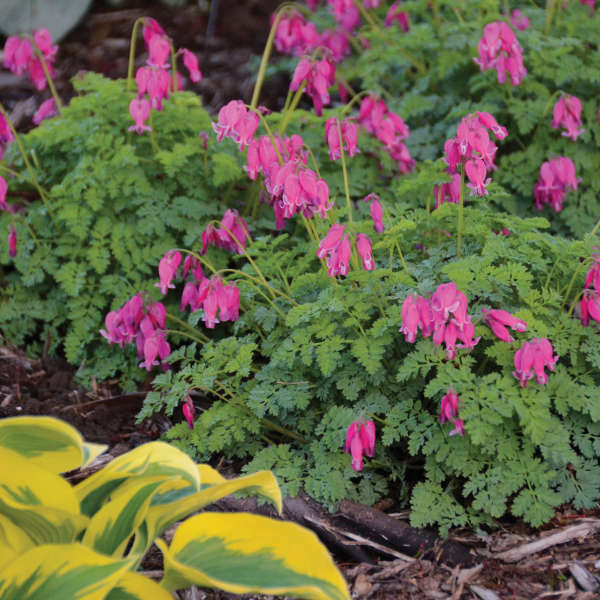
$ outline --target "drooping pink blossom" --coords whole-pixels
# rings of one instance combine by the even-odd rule
[[[364,465],[363,460],[363,454],[369,457],[373,457],[376,435],[376,429],[373,421],[365,421],[361,419],[352,423],[347,430],[344,452],[352,454],[352,469],[356,471],[362,470]]]
[[[176,277],[178,269],[182,259],[181,252],[173,250],[168,250],[160,261],[158,267],[160,282],[155,286],[160,288],[161,294],[165,295],[169,291],[167,290],[176,287],[172,284],[172,280]]]
[[[522,387],[526,386],[528,380],[536,376],[537,380],[539,384],[546,384],[548,380],[548,376],[545,372],[545,366],[551,371],[553,371],[559,356],[553,356],[553,349],[550,341],[546,338],[536,338],[523,344],[521,348],[515,352],[514,359],[515,370],[513,374],[520,382]]]
[[[570,158],[564,157],[557,157],[543,163],[540,169],[540,178],[534,188],[534,197],[537,210],[542,210],[545,204],[550,204],[555,212],[561,212],[565,195],[569,189],[576,190],[580,181],[576,176],[574,163]]]
[[[151,108],[150,101],[146,99],[141,99],[135,98],[130,102],[129,111],[136,124],[129,127],[129,131],[136,131],[140,135],[145,131],[151,131],[151,128],[144,123],[149,117]]]
[[[369,271],[373,270],[375,266],[372,253],[371,240],[364,234],[360,233],[357,237],[356,242],[357,252],[361,259],[364,270]]]
[[[501,340],[508,343],[512,343],[514,340],[506,328],[509,327],[515,331],[525,331],[527,328],[527,324],[523,321],[515,317],[507,311],[500,309],[481,309],[486,321],[496,336]]]
[[[406,11],[402,11],[401,8],[402,2],[396,0],[390,7],[386,15],[384,23],[387,28],[396,23],[399,25],[406,34],[410,29],[410,14]]]
[[[317,116],[321,116],[323,107],[330,103],[329,89],[335,82],[336,64],[329,56],[324,56],[321,60],[313,61],[307,58],[302,58],[299,62],[293,74],[290,86],[290,91],[297,91],[304,82],[305,86],[304,90],[312,100]]]
[[[142,32],[145,43],[148,48],[152,39],[156,36],[162,37],[166,37],[166,33],[160,25],[156,20],[150,17],[146,17],[144,21]]]
[[[562,132],[562,136],[569,137],[574,141],[585,131],[581,126],[581,119],[582,105],[580,99],[575,96],[563,96],[556,103],[553,110],[553,116],[552,127],[555,129],[562,127],[567,131]]]
[[[516,29],[522,31],[529,29],[530,25],[530,21],[526,15],[522,11],[518,9],[514,9],[511,14],[510,21],[512,26]]]
[[[259,124],[259,117],[255,112],[249,111],[241,100],[232,100],[219,110],[217,123],[213,123],[213,128],[217,135],[217,141],[221,142],[224,137],[228,137],[234,140],[238,145],[241,152],[251,142]]]
[[[34,124],[38,125],[44,120],[53,116],[57,114],[54,98],[50,98],[41,103],[38,109],[34,114],[32,119]]]
[[[332,161],[340,158],[342,153],[342,147],[350,158],[359,152],[357,145],[357,131],[356,124],[350,119],[346,119],[340,123],[337,117],[331,117],[326,121],[325,128],[325,139],[329,146],[329,155]]]
[[[327,0],[330,9],[339,26],[344,30],[351,33],[357,28],[360,23],[360,13],[358,7],[355,5],[354,0]]]
[[[479,197],[488,194],[486,187],[492,179],[488,178],[485,178],[487,173],[485,163],[480,159],[477,158],[466,161],[465,166],[466,174],[469,180],[467,187],[471,188],[471,195],[476,193]]]
[[[381,203],[379,198],[377,194],[372,193],[363,198],[363,202],[370,202],[370,214],[373,221],[374,229],[377,233],[382,233],[385,229],[383,221],[383,211]]]
[[[196,55],[187,49],[183,48],[181,51],[183,54],[183,59],[184,65],[188,70],[190,78],[193,82],[200,82],[202,79],[202,74],[199,68],[199,64]]]
[[[321,44],[321,38],[313,22],[308,22],[300,12],[295,10],[289,12],[281,18],[275,34],[274,43],[278,51],[287,54],[298,56],[310,53]],[[272,26],[275,16],[274,14],[271,19]]]
[[[15,227],[11,223],[8,237],[9,255],[12,258],[16,257],[17,253],[17,235]]]
[[[194,425],[195,413],[195,409],[191,398],[188,394],[182,407],[182,412],[187,423],[189,429],[193,431]]]
[[[513,86],[519,85],[527,72],[523,63],[522,49],[510,27],[504,21],[498,21],[485,25],[483,35],[478,45],[479,57],[472,60],[479,65],[482,71],[493,68],[497,69],[497,77],[498,83],[505,83],[507,72],[509,75]]]
[[[463,419],[458,419],[458,407],[460,400],[456,392],[451,387],[443,397],[442,397],[440,409],[440,423],[444,423],[449,422],[456,426],[449,434],[451,436],[458,434],[462,436],[465,434],[464,423]]]

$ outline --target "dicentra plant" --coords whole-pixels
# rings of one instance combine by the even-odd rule
[[[147,194],[130,193],[140,205],[120,204],[117,190],[102,208],[112,241],[115,211],[129,218],[128,234],[106,246],[113,286],[107,288],[84,260],[90,227],[76,228],[82,269],[101,287],[95,318],[110,307],[101,332],[110,344],[99,350],[93,330],[77,349],[86,355],[89,369],[117,369],[121,345],[147,369],[162,368],[138,418],[163,410],[171,416],[180,405],[186,420],[166,436],[199,460],[221,455],[249,460],[245,470],[273,469],[290,496],[301,488],[333,509],[343,497],[371,504],[386,494],[411,505],[414,525],[437,524],[443,532],[456,525],[487,525],[509,512],[537,526],[550,519],[558,505],[569,502],[577,509],[593,506],[600,495],[599,350],[600,290],[596,157],[597,53],[581,50],[594,21],[578,2],[564,8],[531,6],[508,19],[509,2],[387,2],[332,0],[315,13],[287,4],[275,15],[250,105],[232,99],[211,123],[190,93],[169,94],[168,39],[154,22],[142,21],[150,58],[129,86],[88,76],[85,85],[93,89],[25,139],[40,160],[44,129],[59,128],[69,111],[84,110],[108,89],[119,90],[120,110],[114,117],[128,162],[121,176],[149,169]],[[34,237],[70,176],[65,170],[48,198],[33,201],[15,223],[24,241],[10,279],[8,306],[21,309],[36,283],[22,276],[33,268]],[[297,56],[284,109],[271,113],[258,104],[272,46]],[[184,184],[187,212],[163,230],[161,201],[172,208]],[[78,181],[85,194],[107,196],[111,179],[97,176],[93,187],[84,169]],[[68,302],[96,302],[92,289],[81,284]],[[56,273],[43,282],[59,281],[66,263],[50,253]],[[137,252],[146,260],[134,261],[140,215],[148,218]],[[27,334],[41,343],[39,321],[31,319]],[[229,182],[223,202],[214,186]],[[193,125],[187,113],[202,115],[202,125]],[[47,188],[41,172],[29,181]],[[9,155],[18,168],[19,155],[13,145]],[[87,170],[100,169],[104,161],[90,161]],[[64,242],[53,232],[47,247]],[[70,155],[64,141],[53,149]],[[151,237],[152,257],[143,244]],[[110,167],[119,173],[120,157]]]

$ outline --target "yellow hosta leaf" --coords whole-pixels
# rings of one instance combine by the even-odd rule
[[[4,515],[0,514],[0,569],[5,565],[11,562],[30,548],[34,546],[34,544],[30,537],[20,528],[15,525],[9,518]]]
[[[68,599],[87,600],[102,600],[121,578],[130,566],[131,560],[116,560],[102,555],[77,543],[70,544],[42,545],[30,550],[0,571],[0,599],[5,600],[64,600]]]
[[[165,576],[161,584],[172,591],[192,585],[219,588],[236,594],[259,593],[290,596],[315,600],[346,600],[350,598],[345,581],[333,562],[327,550],[312,532],[294,523],[278,521],[255,515],[240,513],[212,513],[208,512],[191,517],[178,528],[169,549],[162,540],[155,541],[164,554]]]
[[[217,470],[205,464],[198,464],[197,467],[201,482],[201,486],[204,487],[208,485],[212,485],[225,482],[226,478],[221,475]]]
[[[196,465],[187,455],[173,446],[162,442],[150,442],[116,458],[99,471],[95,473],[75,486],[75,491],[81,503],[81,511],[86,515],[90,516],[97,512],[107,498],[125,481],[134,475],[153,476],[162,476],[166,479],[181,477],[197,491],[200,487],[200,479]]]
[[[84,442],[78,431],[68,424],[53,417],[39,416],[25,416],[0,419],[0,446],[13,450],[37,465],[54,473],[61,473],[75,469],[81,465],[84,459]]]
[[[281,493],[274,475],[269,471],[262,471],[231,480],[227,480],[209,467],[199,466],[198,470],[206,479],[201,480],[204,486],[205,480],[214,481],[222,481],[202,489],[198,492],[191,493],[172,502],[161,504],[152,503],[148,511],[146,522],[149,545],[157,537],[162,534],[167,527],[212,503],[230,494],[240,491],[255,493],[271,500],[280,513],[282,505]]]
[[[88,519],[80,514],[79,503],[71,486],[59,476],[36,465],[18,453],[0,446],[0,463],[2,467],[0,474],[0,514],[4,515],[27,534],[36,543],[71,542],[87,524]]]
[[[92,517],[82,540],[83,544],[90,547],[99,552],[116,557],[122,554],[129,540],[144,519],[153,496],[161,484],[165,483],[164,477],[137,477],[126,482],[114,493],[111,499]]]
[[[87,442],[83,442],[83,461],[80,467],[82,469],[86,467],[96,458],[107,450],[108,446],[103,444],[99,444]]]
[[[139,574],[129,572],[123,576],[116,585],[106,597],[106,600],[173,600],[173,596],[164,588],[152,580]]]

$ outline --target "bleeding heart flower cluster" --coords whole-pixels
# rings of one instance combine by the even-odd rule
[[[329,157],[334,161],[340,158],[342,153],[342,142],[344,151],[351,158],[361,151],[357,148],[357,127],[352,117],[345,119],[340,123],[337,117],[331,117],[326,121],[325,128],[325,139],[329,146]]]
[[[183,263],[182,276],[184,280],[191,271],[194,280],[186,282],[182,293],[180,309],[182,312],[189,306],[192,313],[203,308],[204,312],[203,319],[207,328],[213,329],[218,322],[235,321],[239,318],[239,289],[233,285],[226,285],[218,275],[208,278],[204,276],[202,268],[198,260],[193,255],[188,255]],[[182,258],[180,251],[168,250],[159,263],[158,269],[160,281],[157,285],[163,295],[175,287],[172,282],[176,277]]]
[[[454,359],[456,355],[456,340],[463,342],[457,347],[472,348],[478,343],[480,337],[473,339],[474,333],[474,327],[471,316],[467,316],[467,298],[458,288],[452,282],[445,284],[440,284],[430,299],[421,296],[411,295],[407,296],[402,307],[402,325],[399,332],[404,333],[406,342],[415,343],[418,328],[425,338],[432,335],[433,344],[440,345],[444,341],[446,348],[446,358],[450,360]]]
[[[368,457],[373,457],[376,434],[376,430],[373,421],[365,421],[361,419],[353,422],[349,427],[347,431],[345,447],[345,452],[352,454],[352,469],[360,472],[363,468],[363,453]]]
[[[238,254],[243,254],[245,248],[246,240],[250,238],[249,230],[245,221],[235,209],[227,209],[218,229],[209,224],[202,235],[202,254],[204,255],[211,244]]]
[[[578,136],[582,134],[585,130],[581,128],[581,119],[582,105],[580,100],[575,96],[564,96],[558,100],[553,109],[553,116],[552,127],[555,129],[562,127],[567,131],[562,132],[562,136],[569,137],[575,142]]]
[[[135,340],[138,352],[138,358],[144,360],[140,365],[151,371],[153,366],[160,364],[164,371],[169,365],[163,362],[170,353],[170,347],[166,340],[165,327],[166,310],[163,304],[159,302],[145,301],[140,292],[123,305],[119,310],[109,312],[105,318],[106,329],[99,331],[111,345],[115,343],[123,347]],[[160,362],[155,359],[160,358]]]
[[[361,21],[359,9],[357,7],[354,0],[328,0],[328,4],[333,15],[336,21],[340,27],[350,33],[352,33],[357,28]]]
[[[303,15],[296,10],[289,12],[281,18],[275,33],[274,41],[276,49],[280,52],[297,56],[301,56],[311,52],[321,44],[321,39],[316,27],[313,22],[307,22]],[[271,18],[271,26],[276,18],[274,13]]]
[[[566,157],[557,157],[543,163],[540,169],[540,178],[534,188],[534,195],[536,208],[541,211],[546,204],[550,204],[555,212],[561,212],[565,195],[569,188],[576,190],[580,181],[576,176],[575,166],[572,160]]]
[[[388,109],[385,102],[373,95],[368,95],[361,102],[358,120],[359,124],[383,143],[391,158],[396,161],[400,172],[405,173],[410,172],[416,163],[411,157],[407,147],[403,142],[410,134],[410,130],[399,115]]]
[[[478,45],[479,58],[473,58],[474,62],[479,65],[482,71],[493,68],[497,69],[497,79],[499,83],[505,83],[508,72],[513,86],[519,85],[527,72],[523,64],[522,49],[518,42],[514,33],[506,23],[501,21],[497,21],[487,24],[484,28],[483,35]]]
[[[500,126],[490,113],[479,111],[475,114],[470,114],[463,118],[457,129],[457,135],[447,140],[444,146],[445,154],[444,160],[448,163],[448,173],[452,175],[452,180],[434,188],[436,207],[448,201],[458,203],[460,198],[460,186],[461,180],[458,170],[460,163],[464,165],[465,172],[469,180],[467,187],[471,188],[471,195],[475,194],[482,196],[488,193],[486,187],[492,179],[486,177],[487,171],[496,169],[494,162],[497,147],[490,138],[488,131],[492,132],[499,140],[504,140],[508,133],[505,127]]]
[[[580,304],[580,311],[581,321],[583,326],[589,326],[590,317],[598,323],[600,323],[600,255],[593,255],[594,263],[588,272],[586,277],[583,294]]]
[[[517,9],[514,9],[511,14],[510,21],[512,26],[521,31],[527,30],[530,26],[530,21],[527,16],[523,14],[521,10]]]
[[[274,137],[276,148],[268,136],[263,136],[251,142],[248,149],[248,163],[246,170],[251,180],[255,180],[259,173],[263,173],[265,184],[276,219],[276,229],[283,229],[285,220],[300,212],[307,218],[312,218],[316,212],[323,218],[333,205],[329,200],[329,187],[324,179],[319,179],[315,172],[305,166],[307,161],[307,152],[303,150],[304,143],[301,137],[296,134],[288,138]]]
[[[305,85],[304,91],[311,97],[317,116],[321,116],[323,107],[330,102],[329,88],[335,83],[336,64],[328,54],[319,60],[312,60],[306,57],[302,58],[296,67],[289,87],[291,91],[297,91],[304,82]]]
[[[384,24],[387,28],[396,23],[399,25],[406,34],[410,29],[410,16],[408,12],[401,10],[402,2],[396,0],[390,7],[385,18]]]
[[[334,277],[338,275],[344,276],[348,274],[349,268],[349,262],[351,254],[351,246],[349,236],[345,233],[345,226],[342,224],[334,224],[321,242],[316,254],[319,259],[327,258],[328,273],[330,277]],[[356,237],[356,247],[358,254],[361,259],[364,271],[372,271],[375,267],[372,252],[371,240],[366,235],[359,233]]]
[[[21,76],[27,70],[31,80],[37,90],[41,91],[46,88],[47,83],[41,59],[36,53],[36,48],[45,61],[50,76],[54,77],[53,65],[58,48],[58,45],[52,45],[51,35],[48,30],[42,29],[33,32],[33,45],[30,37],[9,36],[5,42],[4,51],[3,66],[15,74]]]
[[[464,424],[464,420],[458,418],[458,407],[460,400],[456,392],[451,387],[443,397],[442,397],[440,409],[440,423],[444,423],[448,422],[452,423],[455,427],[449,434],[451,436],[458,434],[464,437],[465,431]]]
[[[130,127],[131,131],[135,130],[138,134],[151,130],[145,123],[150,114],[151,109],[162,111],[162,101],[168,98],[172,87],[172,78],[169,72],[170,66],[168,61],[171,50],[171,45],[168,37],[158,22],[151,18],[146,18],[144,24],[142,33],[149,55],[146,65],[139,68],[136,73],[136,82],[138,90],[137,97],[131,101],[129,108],[130,113],[136,124]],[[177,54],[183,54],[184,65],[188,70],[192,81],[196,82],[202,80],[202,75],[198,67],[197,57],[187,49],[180,49]]]
[[[243,151],[246,146],[252,141],[259,124],[260,118],[255,112],[248,109],[242,100],[232,100],[219,110],[217,123],[212,124],[214,130],[217,135],[217,141],[221,142],[225,137],[230,138],[237,143],[240,151]]]
[[[515,370],[513,374],[520,382],[522,387],[526,386],[528,380],[536,376],[539,384],[546,384],[548,380],[548,376],[545,372],[545,366],[552,372],[559,356],[553,356],[553,347],[549,340],[545,338],[537,338],[523,343],[523,346],[514,354],[514,362]]]

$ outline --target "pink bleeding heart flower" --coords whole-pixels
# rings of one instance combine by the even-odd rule
[[[383,221],[383,210],[378,197],[374,194],[371,194],[364,199],[371,197],[370,212],[371,217],[373,221],[374,229],[377,233],[384,233],[385,227]]]
[[[8,238],[9,252],[9,256],[12,258],[16,257],[17,253],[17,235],[15,227],[11,223]]]
[[[34,124],[38,125],[44,120],[53,116],[57,114],[54,98],[49,99],[45,100],[34,114],[32,119]]]
[[[590,317],[595,321],[600,324],[600,294],[595,290],[585,289],[579,306],[581,322],[583,326],[587,327],[590,321]]]
[[[486,187],[490,182],[490,178],[485,179],[487,172],[483,159],[476,158],[467,161],[465,164],[465,171],[470,182],[466,186],[472,189],[471,195],[476,194],[479,196],[487,195],[489,193]]]
[[[359,471],[363,469],[363,454],[369,457],[373,457],[376,435],[376,430],[373,421],[365,421],[361,419],[353,422],[349,427],[347,431],[345,446],[344,451],[352,455],[352,470]]]
[[[5,211],[9,209],[6,202],[7,184],[5,179],[1,176],[0,177],[0,209]]]
[[[401,10],[401,2],[397,1],[392,4],[389,9],[385,18],[384,25],[389,28],[392,24],[397,23],[402,29],[405,33],[409,32],[410,28],[410,16],[408,12]]]
[[[514,359],[515,370],[513,374],[520,382],[522,387],[526,386],[528,380],[534,377],[535,375],[539,384],[546,384],[548,380],[548,376],[545,372],[545,366],[552,372],[559,356],[553,356],[553,349],[549,340],[545,338],[537,338],[525,343],[521,348],[515,352]]]
[[[460,400],[456,392],[451,387],[443,397],[442,396],[440,411],[440,423],[450,422],[456,426],[449,434],[451,436],[458,434],[462,436],[465,434],[464,423],[463,419],[458,419],[458,407]]]
[[[182,412],[190,430],[194,429],[195,409],[191,397],[187,395],[185,401],[182,407]]]
[[[184,48],[182,49],[184,66],[188,69],[190,75],[190,79],[194,82],[200,82],[202,79],[202,74],[199,69],[199,65],[197,57],[190,51]]]
[[[161,293],[165,295],[169,289],[173,289],[175,286],[170,282],[175,278],[182,259],[181,252],[173,250],[168,250],[160,261],[158,267],[160,283],[154,285],[160,288]]]
[[[508,343],[512,343],[514,340],[506,328],[509,327],[515,331],[525,331],[527,328],[527,323],[515,317],[507,311],[499,309],[494,309],[490,310],[486,309],[481,309],[486,321],[496,336],[501,340]]]
[[[562,136],[569,137],[574,141],[585,131],[581,126],[581,119],[582,105],[580,99],[575,96],[564,96],[558,100],[553,109],[553,117],[552,126],[555,130],[562,126],[566,131],[562,132]]]
[[[375,267],[372,252],[371,242],[367,235],[362,234],[358,234],[356,242],[357,251],[361,259],[364,270],[369,271],[373,270]]]
[[[151,128],[145,124],[145,122],[149,116],[151,108],[150,101],[143,99],[138,99],[134,98],[130,103],[129,107],[130,115],[135,120],[135,125],[129,127],[129,131],[136,131],[139,135],[143,133],[143,131],[151,131]]]
[[[146,17],[144,21],[142,32],[144,40],[147,46],[149,46],[151,39],[156,36],[161,36],[166,37],[166,33],[160,25],[154,18]]]
[[[420,319],[420,315],[417,307],[416,298],[414,295],[408,295],[403,303],[401,311],[402,324],[399,331],[405,335],[405,341],[411,343],[415,343]]]
[[[332,251],[339,244],[344,232],[344,224],[333,224],[330,228],[324,239],[320,243],[317,253],[317,258],[323,258]]]
[[[510,20],[512,26],[521,31],[527,30],[530,26],[530,21],[527,16],[523,14],[521,10],[517,9],[514,9],[511,14]]]
[[[165,69],[169,68],[168,60],[170,52],[170,44],[168,40],[165,36],[155,35],[151,37],[151,38],[148,44],[149,58],[147,62],[149,66],[159,69]]]

